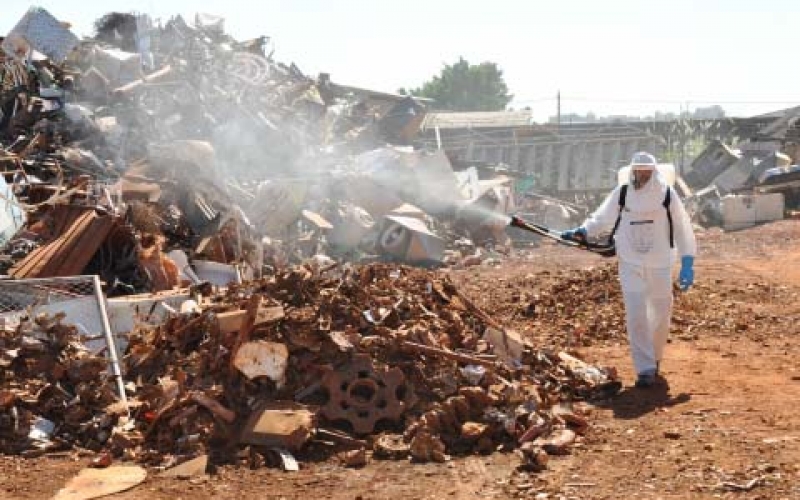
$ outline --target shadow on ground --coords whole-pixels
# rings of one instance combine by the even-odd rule
[[[684,392],[677,395],[671,395],[668,382],[663,378],[659,378],[657,382],[653,387],[647,388],[626,387],[613,397],[597,403],[597,406],[612,409],[615,418],[624,419],[635,419],[652,412],[659,408],[670,407],[689,402],[692,396]]]

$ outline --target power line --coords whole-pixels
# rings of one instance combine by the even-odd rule
[[[524,104],[541,102],[552,101],[556,100],[556,98],[552,97],[542,97],[540,98],[522,100],[516,99],[511,100],[516,104]]]
[[[561,97],[562,102],[575,101],[601,103],[645,103],[668,104],[757,104],[784,105],[784,104],[793,105],[800,105],[800,101],[795,100],[777,101],[743,100],[723,100],[677,99],[621,99],[595,98],[580,96],[571,96],[562,94]],[[517,104],[531,103],[549,101],[555,101],[556,97],[545,97],[533,99],[514,99],[513,102]]]
[[[732,100],[709,100],[687,99],[678,100],[668,99],[663,100],[651,99],[598,99],[583,97],[577,97],[569,96],[564,100],[579,101],[586,101],[602,103],[658,103],[685,104],[689,103],[694,104],[771,104],[775,105],[784,104],[800,104],[800,101],[754,101],[742,100],[738,101]]]

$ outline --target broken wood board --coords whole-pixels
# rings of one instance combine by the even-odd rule
[[[104,469],[87,468],[80,471],[78,475],[69,480],[65,487],[56,494],[53,500],[88,500],[113,494],[128,490],[142,483],[147,477],[146,469],[138,466],[113,466]]]
[[[233,333],[239,331],[247,316],[247,311],[239,309],[237,310],[223,312],[216,315],[220,331],[224,333]],[[253,326],[257,326],[278,321],[284,318],[285,312],[282,306],[259,306]]]
[[[284,448],[291,450],[298,450],[310,439],[312,430],[315,426],[315,413],[309,410],[306,406],[291,402],[273,402],[262,405],[258,410],[254,411],[245,426],[240,439],[240,443],[267,446],[272,446]]]
[[[484,333],[484,339],[492,345],[494,354],[507,365],[513,368],[518,366],[522,357],[526,347],[526,343],[518,333],[512,330],[494,328],[489,326]]]
[[[208,455],[202,455],[182,463],[176,466],[166,470],[158,476],[163,477],[182,479],[186,479],[206,475],[208,464]]]

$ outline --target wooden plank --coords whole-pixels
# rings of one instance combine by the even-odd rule
[[[36,277],[42,277],[65,276],[58,271],[63,268],[67,269],[74,265],[71,258],[81,258],[70,254],[75,242],[81,238],[91,226],[91,221],[96,215],[92,212],[88,212],[80,217],[70,228],[67,234],[62,238],[58,238],[54,243],[54,248],[49,254],[47,259],[40,262],[39,270]]]
[[[261,295],[255,294],[250,297],[247,305],[245,318],[240,328],[234,345],[231,350],[230,361],[230,375],[233,376],[237,371],[235,364],[236,354],[243,343],[247,341],[254,327],[261,302]]]
[[[51,247],[45,260],[40,260],[37,272],[38,277],[47,277],[58,276],[58,269],[62,266],[67,266],[71,264],[69,261],[69,253],[75,240],[85,233],[93,214],[87,213],[77,219],[70,227],[67,233],[62,237],[57,238],[52,244],[47,245]]]
[[[52,234],[59,235],[47,244],[37,249],[24,260],[18,264],[20,270],[12,269],[12,276],[19,277],[38,277],[42,267],[48,263],[57,253],[60,246],[64,243],[71,237],[72,227],[84,213],[90,213],[84,207],[60,206],[53,216],[56,222]]]
[[[116,223],[111,216],[98,216],[96,212],[89,210],[77,216],[62,234],[49,243],[35,250],[11,269],[9,274],[15,278],[39,278],[61,276],[68,276],[80,274],[106,239]],[[65,223],[72,218],[76,211],[68,210],[63,216],[59,216]]]
[[[84,270],[95,254],[105,241],[114,225],[114,220],[110,217],[106,216],[104,217],[95,217],[84,221],[83,227],[79,234],[73,239],[65,250],[62,263],[57,268],[54,275],[65,276],[73,276],[79,274]]]
[[[31,278],[40,277],[40,273],[42,269],[54,256],[62,245],[70,238],[73,231],[74,223],[66,232],[49,243],[37,249],[16,265],[11,269],[10,274],[16,278]]]

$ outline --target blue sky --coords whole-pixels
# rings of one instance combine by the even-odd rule
[[[227,31],[240,40],[264,34],[274,38],[277,60],[295,63],[306,73],[330,72],[334,81],[388,91],[417,86],[462,55],[473,64],[487,60],[498,62],[516,99],[512,106],[531,105],[538,121],[555,113],[555,94],[562,91],[562,113],[593,111],[598,114],[649,114],[656,110],[679,112],[683,108],[720,104],[732,115],[749,115],[800,104],[797,39],[800,2],[788,0],[550,0],[439,0],[390,2],[382,0],[169,0],[52,0],[38,3],[59,18],[73,23],[76,34],[91,34],[92,22],[106,12],[135,10],[165,19],[178,13],[192,17],[196,11],[225,16]],[[21,0],[2,0],[1,33],[6,33],[31,4]]]

